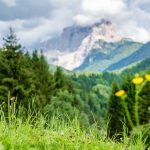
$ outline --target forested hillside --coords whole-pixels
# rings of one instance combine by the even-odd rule
[[[79,119],[84,125],[88,125],[89,123],[93,123],[95,119],[99,122],[106,119],[108,104],[108,99],[111,87],[110,86],[112,83],[115,75],[107,74],[109,73],[102,74],[80,73],[82,74],[64,73],[63,71],[59,66],[56,70],[51,69],[44,56],[42,50],[40,53],[35,49],[31,55],[27,52],[24,52],[22,47],[19,43],[15,35],[10,28],[10,33],[4,40],[4,46],[0,50],[0,99],[5,111],[7,111],[7,105],[9,97],[12,103],[16,102],[16,106],[17,110],[22,105],[27,111],[29,104],[34,103],[34,107],[39,109],[42,113],[46,113],[49,117],[58,112],[64,115],[69,115],[72,119],[76,115],[80,114]]]

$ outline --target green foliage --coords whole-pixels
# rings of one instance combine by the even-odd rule
[[[91,123],[94,123],[96,119],[97,122],[101,122],[105,120],[106,120],[107,116],[108,104],[108,99],[110,92],[110,90],[109,85],[112,83],[109,83],[109,77],[108,80],[105,80],[102,74],[95,74],[91,73],[93,74],[81,74],[73,76],[72,77],[76,84],[76,86],[78,90],[76,91],[81,98],[84,102],[84,104],[87,104],[81,109],[84,110],[89,117]],[[89,110],[91,111],[86,111]]]
[[[122,100],[121,102],[120,98],[116,97],[115,94],[119,89],[118,85],[115,83],[113,83],[113,86],[111,94],[109,101],[108,116],[110,118],[108,126],[109,132],[110,137],[115,136],[113,135],[118,134],[119,138],[122,133],[123,131],[123,123],[125,115],[124,114],[125,112],[122,106]]]
[[[1,96],[2,100],[6,100],[7,98],[8,92],[10,92],[11,96],[14,97],[18,98],[18,100],[19,100],[24,97],[25,97],[30,94],[30,87],[31,83],[30,78],[30,74],[27,70],[26,66],[24,65],[25,63],[25,58],[23,54],[22,53],[21,45],[17,43],[17,40],[15,35],[12,30],[11,28],[10,30],[10,35],[8,35],[5,39],[4,37],[5,44],[4,42],[4,47],[5,48],[1,49],[0,54],[1,59],[0,60],[0,89],[2,90],[0,94],[0,98]],[[22,81],[25,80],[24,82]]]
[[[61,113],[62,114],[66,116],[68,113],[70,117],[73,118],[78,111],[73,105],[73,101],[74,99],[73,95],[69,93],[69,92],[65,90],[66,91],[59,91],[56,95],[52,97],[51,102],[51,104],[47,106],[46,111],[47,112],[52,116],[55,115],[53,114],[57,112],[56,111]]]
[[[113,88],[109,103],[109,113],[111,116],[110,120],[109,125],[110,130],[109,130],[111,134],[109,135],[113,136],[115,134],[114,130],[117,133],[120,133],[120,131],[123,131],[121,124],[125,124],[129,132],[129,133],[135,129],[141,126],[144,128],[146,126],[150,124],[150,118],[149,120],[150,112],[149,110],[150,106],[150,96],[148,91],[150,90],[150,85],[149,81],[145,80],[141,85],[135,85],[132,83],[132,79],[130,76],[126,76],[123,80],[121,87],[122,90],[123,88],[126,92],[126,96],[123,101],[123,99],[116,97],[115,94],[119,89],[117,86],[113,86]],[[131,116],[131,121],[133,122],[133,126],[132,127],[127,117],[127,115],[124,109],[123,109],[125,104],[126,103],[127,108],[129,112],[130,118]],[[146,135],[148,136],[146,141],[148,145],[150,141],[149,140],[150,135]],[[123,105],[121,105],[119,104],[123,102],[124,101],[125,103]],[[149,133],[150,129],[148,129],[147,133]],[[138,92],[138,96],[137,94]]]
[[[10,55],[21,51],[19,50],[22,48],[21,44],[18,44],[18,40],[12,28],[10,26],[9,30],[9,34],[4,38],[3,37],[4,42],[5,40],[4,47],[8,54],[10,53]],[[12,53],[13,52],[15,53]]]
[[[138,72],[143,73],[141,72],[146,72],[150,70],[150,58],[148,58],[144,60],[131,67],[127,68],[121,72],[121,77],[123,77],[127,75],[133,75]]]
[[[91,150],[95,149],[108,150],[119,150],[123,149],[138,150],[142,150],[146,148],[144,144],[144,140],[141,138],[143,137],[141,128],[133,132],[132,137],[125,136],[120,143],[114,140],[107,137],[106,128],[102,125],[99,129],[96,125],[90,126],[86,129],[81,128],[78,120],[78,116],[74,117],[70,122],[70,118],[66,119],[62,118],[62,116],[53,116],[48,123],[45,117],[41,113],[37,113],[37,115],[32,118],[32,112],[28,112],[28,116],[25,120],[22,116],[18,117],[14,114],[10,114],[10,118],[11,122],[6,122],[5,117],[1,115],[4,111],[0,111],[1,118],[0,123],[0,149],[9,150],[13,150],[11,149],[18,150],[58,150],[62,149],[73,150]],[[48,125],[45,127],[45,123]],[[23,113],[21,111],[19,114]]]
[[[34,108],[38,108],[43,114],[47,114],[47,117],[51,118],[52,115],[59,112],[63,115],[61,116],[67,115],[71,118],[74,118],[75,114],[80,114],[79,119],[82,125],[88,125],[97,122],[101,122],[107,119],[108,100],[108,96],[110,92],[110,87],[109,87],[112,82],[113,77],[117,76],[112,74],[107,73],[103,74],[92,74],[88,73],[84,74],[74,74],[66,73],[59,67],[52,71],[43,54],[43,51],[39,52],[40,51],[34,50],[31,55],[28,52],[24,53],[21,44],[19,44],[15,34],[10,27],[10,32],[8,36],[4,40],[4,45],[0,52],[0,105],[3,104],[5,105],[5,111],[7,115],[8,107],[8,93],[10,94],[9,99],[14,99],[9,103],[16,103],[16,107],[18,110],[21,105],[28,111],[28,105],[34,103]],[[30,100],[34,98],[34,102]]]
[[[150,123],[150,91],[149,93],[150,89],[150,82],[148,82],[144,87],[141,93],[140,94],[140,106],[139,111],[140,109],[139,113],[140,117],[140,124],[145,124]]]

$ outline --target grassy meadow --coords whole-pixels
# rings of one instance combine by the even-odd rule
[[[134,136],[134,134],[128,137],[124,129],[124,137],[119,140],[120,141],[115,140],[115,137],[110,139],[107,135],[107,126],[102,126],[100,127],[96,125],[96,123],[86,129],[81,127],[76,116],[72,121],[68,118],[64,119],[59,115],[52,117],[49,121],[45,118],[38,112],[36,117],[32,117],[32,113],[29,112],[28,116],[25,120],[20,114],[17,117],[13,112],[9,115],[10,119],[3,116],[3,111],[1,110],[0,133],[0,150],[145,150],[144,140],[142,136],[141,130],[138,130],[138,135]]]

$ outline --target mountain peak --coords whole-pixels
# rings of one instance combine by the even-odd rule
[[[49,63],[56,65],[61,66],[69,70],[72,70],[79,67],[84,61],[91,53],[92,51],[96,49],[100,54],[105,55],[109,55],[114,49],[114,44],[122,41],[122,37],[118,35],[117,30],[114,24],[108,20],[104,19],[101,20],[93,24],[84,26],[75,24],[69,27],[64,28],[63,32],[62,33],[59,37],[55,39],[49,40],[45,43],[44,42],[45,48],[45,55],[47,56]]]
[[[89,36],[94,39],[95,38],[98,40],[102,40],[108,42],[115,42],[121,40],[121,36],[120,38],[117,34],[117,31],[114,24],[113,25],[110,21],[103,19],[93,24],[84,26],[75,24],[71,26],[64,28],[62,33],[59,38],[58,36],[56,39],[52,39],[47,41],[43,43],[42,44],[45,50],[54,50],[65,51],[69,51],[71,52],[76,51],[81,44],[84,39],[85,38]]]
[[[95,22],[91,24],[87,24],[86,26],[86,24],[82,24],[74,23],[72,27],[76,27],[74,28],[78,27],[76,28],[80,27],[83,28],[81,27],[86,28],[91,28],[95,26],[99,27],[97,26],[108,25],[112,25],[112,22],[106,19],[102,19],[100,20]]]
[[[97,26],[106,25],[112,25],[112,22],[108,20],[104,19],[100,20],[100,21],[93,24],[93,26]]]

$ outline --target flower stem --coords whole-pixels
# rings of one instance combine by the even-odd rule
[[[128,109],[127,104],[123,98],[123,104],[125,111],[127,119],[129,123],[133,130],[134,127],[134,124],[133,123]]]
[[[8,107],[7,105],[8,109],[8,115],[9,125],[11,121],[10,113],[11,115],[10,108],[10,92],[8,92]]]
[[[136,85],[135,98],[135,113],[136,125],[139,126],[139,120],[138,107],[139,103],[138,105],[139,101],[138,103],[138,98],[139,94],[138,87]]]

